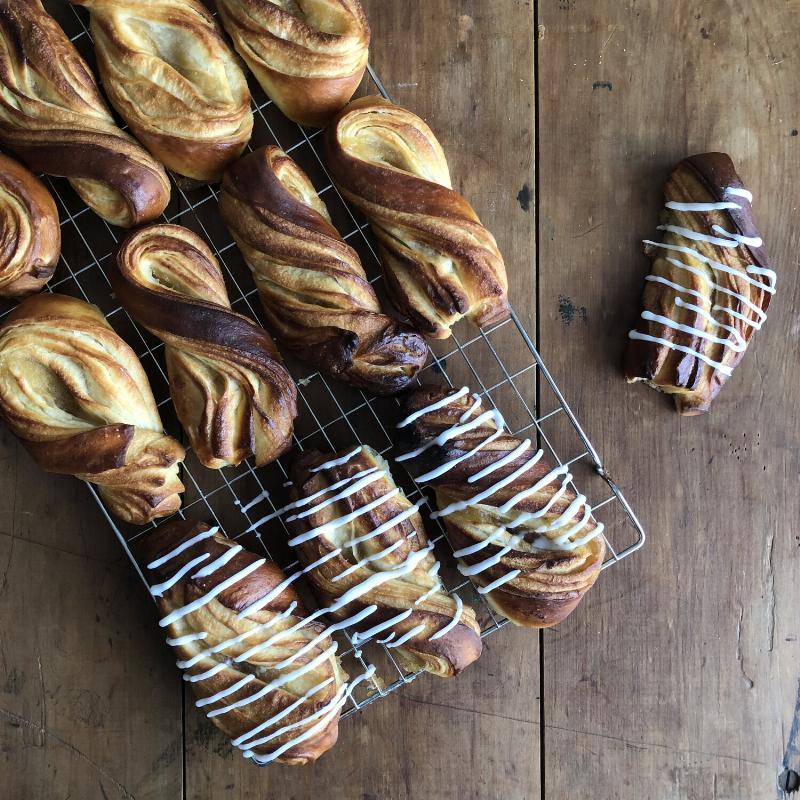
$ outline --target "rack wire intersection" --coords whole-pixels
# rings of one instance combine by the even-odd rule
[[[554,464],[568,464],[597,519],[604,522],[608,556],[603,569],[615,564],[641,547],[646,537],[642,525],[572,412],[516,311],[508,319],[481,331],[459,322],[451,339],[431,344],[432,359],[419,375],[419,382],[469,386],[485,401],[501,410],[511,432],[534,436]],[[148,375],[167,432],[183,440],[170,400],[161,342],[133,323],[114,297],[103,266],[113,255],[123,233],[97,218],[63,180],[43,177],[56,199],[62,223],[62,257],[47,290],[79,297],[99,306],[120,335],[136,350]],[[285,543],[289,534],[275,510],[286,503],[287,457],[257,471],[249,462],[224,471],[205,470],[189,451],[181,474],[187,491],[179,517],[200,518],[218,525],[231,536],[260,551],[290,572],[298,563]],[[395,447],[392,421],[398,417],[397,399],[371,397],[361,391],[337,383],[289,358],[286,363],[298,386],[299,415],[294,436],[295,448],[333,451],[364,442],[390,458]],[[289,122],[251,80],[255,124],[251,149],[270,143],[280,146],[308,173],[328,207],[334,223],[360,255],[367,274],[383,301],[379,263],[366,220],[346,203],[332,183],[321,157],[321,134]],[[217,212],[217,187],[194,184],[172,177],[172,200],[162,219],[189,227],[210,243],[223,269],[233,308],[265,324],[250,273]],[[340,659],[352,676],[375,664],[375,674],[354,693],[341,717],[346,717],[422,674],[406,672],[384,645],[363,642],[356,649],[346,631],[340,643]],[[442,524],[424,513],[427,529],[442,567],[441,576],[447,589],[475,607],[484,638],[507,624],[474,589],[472,582],[459,574]],[[85,10],[47,0],[45,5],[90,64],[95,64]],[[147,586],[129,545],[147,529],[119,524],[108,514],[92,484],[87,484],[128,556]],[[399,463],[393,463],[393,476],[412,502],[428,503],[425,492]],[[359,93],[388,93],[371,66]],[[316,607],[306,588],[300,588],[309,607]],[[4,302],[0,319],[14,307]]]

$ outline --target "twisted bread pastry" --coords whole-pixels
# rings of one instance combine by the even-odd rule
[[[219,264],[205,243],[194,233],[177,225],[154,225],[133,233],[123,242],[109,276],[118,298],[130,315],[164,343],[171,393],[177,414],[201,463],[215,469],[238,464],[252,454],[258,466],[274,461],[291,446],[293,423],[296,414],[296,388],[267,333],[249,319],[232,311]]]
[[[287,117],[303,125],[323,127],[335,113],[349,101],[362,79],[368,60],[370,30],[359,0],[217,0],[216,4],[222,21],[236,48],[267,94]]]
[[[287,518],[300,561],[320,604],[329,615],[356,633],[352,639],[356,645],[374,635],[391,649],[410,671],[423,669],[443,677],[452,677],[478,658],[481,652],[480,630],[473,610],[457,597],[448,595],[437,578],[439,564],[433,555],[418,510],[394,484],[385,461],[366,445],[348,453],[338,453],[328,460],[319,453],[307,452],[292,467],[296,513]]]
[[[73,4],[86,6],[91,12],[91,29],[104,89],[114,107],[127,123],[135,136],[169,169],[198,180],[207,181],[219,180],[226,166],[240,155],[252,133],[253,119],[247,82],[238,60],[226,42],[214,18],[198,0],[70,0]]]
[[[138,540],[138,555],[144,563],[168,641],[179,658],[177,663],[198,698],[197,704],[246,756],[257,763],[305,764],[314,761],[336,743],[340,710],[358,683],[372,675],[371,669],[349,684],[336,656],[337,645],[315,615],[309,616],[278,565],[243,549],[214,528],[198,522],[176,520],[147,533]]]
[[[393,394],[405,388],[425,363],[428,352],[424,340],[416,332],[381,313],[378,300],[365,275],[356,252],[344,242],[331,223],[326,206],[303,171],[280,149],[270,146],[245,156],[228,171],[221,187],[220,211],[253,273],[269,325],[283,345],[300,359],[312,360],[316,366],[335,377],[378,394]]]
[[[142,525],[154,519],[172,514],[179,508],[182,489],[177,470],[185,452],[179,443],[164,433],[147,378],[134,352],[120,339],[96,307],[74,298],[46,293],[24,300],[0,325],[0,414],[36,461],[45,471],[75,476],[96,485],[111,512],[124,521]]]
[[[776,285],[776,274],[771,268],[752,213],[752,194],[744,188],[729,157],[721,152],[688,157],[677,166],[664,187],[666,207],[659,230],[664,231],[661,242],[645,240],[645,251],[653,263],[642,298],[644,308],[637,329],[631,332],[624,365],[628,382],[642,381],[663,392],[673,395],[678,413],[692,416],[709,410],[712,401],[743,356],[754,331],[761,328]]]
[[[129,227],[154,219],[163,212],[170,198],[169,181],[162,167],[131,137],[116,126],[88,67],[64,33],[42,7],[41,0],[0,0],[0,142],[14,150],[31,169],[68,178],[74,189],[95,212],[112,224]]]
[[[397,427],[409,430],[416,449],[397,457],[399,461],[413,460],[418,482],[429,482],[435,489],[438,511],[432,516],[443,518],[462,573],[472,578],[491,605],[517,625],[539,628],[559,623],[572,611],[597,578],[605,552],[602,524],[595,521],[583,495],[578,495],[568,486],[572,478],[567,467],[550,468],[541,450],[536,451],[529,439],[521,441],[505,430],[503,418],[497,410],[482,411],[480,401],[465,388],[457,391],[426,388],[412,395],[405,408],[408,415]]]
[[[0,155],[0,297],[20,297],[39,291],[53,275],[60,255],[61,239],[59,219],[55,203],[45,187],[32,173],[7,156]]]
[[[439,142],[421,118],[379,97],[364,97],[350,103],[332,122],[325,135],[326,164],[344,196],[367,216],[377,237],[387,286],[396,304],[420,331],[434,338],[449,338],[451,326],[465,316],[481,327],[508,316],[506,271],[493,236],[482,226],[474,210],[462,196],[452,190],[447,163]]]

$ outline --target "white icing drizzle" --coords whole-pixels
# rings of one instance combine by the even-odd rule
[[[457,607],[456,612],[451,620],[438,631],[429,637],[429,641],[433,641],[444,636],[457,625],[463,612],[463,602],[457,594],[452,596],[456,602]]]
[[[456,392],[440,400],[433,403],[424,409],[414,412],[396,425],[399,429],[407,426],[424,414],[434,410],[437,410],[451,404],[465,395],[469,393],[468,387],[464,386]]]
[[[331,505],[360,491],[367,486],[386,477],[386,472],[383,470],[377,470],[356,481],[346,489],[318,503],[306,510],[290,516],[286,518],[286,523],[299,519],[305,518],[322,510]]]
[[[154,597],[160,597],[173,586],[185,575],[209,557],[208,553],[204,553],[190,561],[164,582],[151,586],[150,591]]]
[[[212,574],[233,559],[237,554],[243,550],[242,545],[237,544],[232,547],[228,548],[228,550],[219,557],[204,567],[192,576],[193,579],[206,577]]]
[[[425,623],[420,623],[408,631],[397,639],[392,638],[391,642],[385,645],[389,648],[393,648],[400,647],[411,639],[423,632],[425,629]]]
[[[195,632],[175,638],[167,637],[165,641],[168,645],[176,647],[191,643],[200,640],[207,638],[208,634],[205,630],[199,632]]]
[[[219,531],[219,527],[216,526],[204,531],[184,542],[168,553],[147,564],[147,569],[155,569],[168,562],[178,555],[197,543],[213,536]]]
[[[310,472],[315,473],[328,469],[332,467],[339,466],[349,462],[349,461],[362,452],[363,446],[360,445],[356,448],[345,455],[341,457],[327,461],[310,470]]]
[[[447,429],[433,439],[416,449],[396,457],[396,461],[405,461],[416,457],[434,446],[442,447],[449,440],[480,426],[484,423],[490,420],[494,420],[496,427],[499,428],[505,424],[500,412],[495,409],[491,409],[479,415],[470,421],[462,424],[458,424],[452,427]]]
[[[566,465],[560,465],[550,471],[533,485],[520,491],[498,508],[499,513],[507,513],[520,501],[540,491],[559,477],[564,476],[560,487],[539,511],[522,513],[509,523],[498,527],[484,539],[455,551],[454,556],[459,560],[479,552],[493,545],[499,548],[482,561],[469,565],[460,562],[457,569],[466,576],[473,577],[500,563],[504,557],[523,542],[524,534],[512,535],[501,547],[498,540],[507,535],[508,530],[545,516],[565,493],[572,478]],[[533,543],[534,549],[570,551],[584,545],[602,533],[604,526],[600,522],[581,538],[578,534],[591,522],[591,509],[583,495],[578,495],[551,524],[534,527],[534,532],[561,532],[555,537],[539,536]],[[465,510],[487,499],[534,467],[544,455],[541,449],[506,476],[468,499],[454,502],[431,515],[435,518]],[[491,412],[485,412],[468,422],[469,416],[478,408],[474,404],[454,425],[446,429],[434,439],[404,457],[410,458],[422,453],[435,443],[446,441],[491,419]],[[505,424],[499,413],[494,419],[496,427],[483,441],[466,453],[421,475],[417,480],[426,481],[440,476],[479,451],[484,445],[505,433]],[[526,439],[511,451],[467,478],[467,484],[474,483],[512,463],[531,447],[531,439]],[[520,569],[511,569],[499,578],[477,590],[485,595],[521,574]],[[440,400],[415,412],[414,419],[418,419],[431,410],[441,407]],[[583,507],[584,512],[580,521],[573,521]]]
[[[247,674],[241,679],[230,686],[214,694],[196,701],[195,705],[199,708],[215,703],[227,696],[234,693],[255,679],[254,674]]]
[[[648,275],[645,279],[668,287],[676,291],[675,305],[695,313],[713,328],[724,331],[728,334],[724,338],[692,325],[681,324],[671,318],[644,310],[641,315],[642,319],[688,334],[739,353],[746,349],[746,340],[734,326],[720,322],[713,315],[717,313],[724,314],[756,330],[760,329],[767,317],[766,313],[742,293],[719,285],[704,271],[675,258],[666,256],[666,260],[675,267],[690,272],[706,282],[711,289],[733,298],[756,316],[755,320],[736,308],[714,304],[709,310],[681,299],[680,294],[695,297],[711,306],[711,301],[698,291],[657,275]],[[645,240],[646,245],[687,255],[717,271],[729,274],[761,291],[774,294],[778,276],[773,269],[756,265],[749,265],[743,271],[709,258],[692,247]],[[658,229],[691,241],[705,242],[723,248],[761,247],[764,241],[758,236],[747,236],[727,229],[718,224],[712,224],[712,235],[675,225],[663,224]],[[667,339],[633,330],[628,334],[631,339],[652,342],[695,357],[727,376],[732,375],[732,368],[694,349]],[[675,211],[688,212],[727,211],[742,208],[741,204],[728,200],[716,202],[683,203],[669,200],[665,207]],[[735,196],[752,204],[752,193],[741,187],[726,187],[724,197]],[[750,276],[765,278],[766,283]]]

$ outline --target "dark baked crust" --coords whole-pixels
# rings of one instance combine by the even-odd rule
[[[677,411],[685,416],[706,412],[729,376],[691,353],[674,350],[660,343],[631,339],[626,350],[624,369],[628,382],[643,381],[663,392],[673,395]],[[730,158],[725,153],[708,153],[685,158],[673,171],[664,187],[664,201],[691,202],[718,202],[737,198],[724,196],[726,188],[745,188]],[[709,306],[731,306],[746,319],[729,317],[724,320],[748,345],[756,329],[746,321],[757,321],[759,316],[739,300],[716,291],[707,283],[670,264],[663,249],[649,245],[644,250],[652,261],[651,273],[685,286],[708,298]],[[759,234],[750,203],[742,201],[739,209],[688,213],[665,209],[663,221],[712,235],[712,225],[717,224],[743,236],[758,238]],[[666,339],[705,355],[733,371],[747,350],[738,351],[720,344],[712,344],[692,333],[674,331],[656,322],[649,322],[639,318],[636,331]],[[742,244],[735,248],[724,248],[701,242],[685,242],[665,233],[663,241],[675,244],[690,244],[705,256],[741,271],[752,265],[767,268],[771,267],[765,247]],[[641,304],[648,311],[677,320],[688,326],[704,330],[708,327],[702,316],[688,309],[677,309],[674,303],[676,290],[659,283],[647,282]],[[741,294],[765,313],[770,305],[771,293],[740,280],[724,271],[703,267],[718,285]],[[674,254],[680,260],[685,260],[680,253]]]
[[[418,333],[382,313],[376,296],[365,276],[356,252],[346,244],[327,217],[327,212],[307,176],[284,152],[271,145],[246,156],[230,168],[223,181],[219,209],[253,272],[267,319],[278,340],[298,358],[308,361],[334,377],[377,394],[386,395],[401,391],[411,382],[428,357],[427,345]]]

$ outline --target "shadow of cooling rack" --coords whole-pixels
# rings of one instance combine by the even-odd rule
[[[641,524],[573,414],[516,312],[508,319],[483,331],[459,322],[451,339],[432,343],[432,359],[419,376],[421,382],[471,387],[486,403],[501,410],[511,432],[534,438],[554,463],[567,464],[598,519],[604,523],[608,554],[604,569],[618,562],[642,546],[645,536]],[[133,323],[114,297],[103,269],[124,233],[96,217],[62,179],[44,178],[58,203],[62,224],[63,254],[48,290],[79,297],[99,306],[120,335],[137,351],[150,380],[167,433],[183,439],[171,404],[160,342]],[[291,573],[297,563],[286,543],[288,533],[274,511],[286,502],[287,458],[256,471],[250,463],[222,471],[205,470],[189,451],[182,474],[187,493],[179,515],[211,521],[251,548],[261,551]],[[389,457],[394,452],[393,422],[398,417],[398,400],[372,397],[354,388],[338,384],[290,359],[287,364],[298,385],[299,414],[294,439],[296,449],[338,450],[363,441]],[[255,120],[252,149],[272,142],[286,151],[309,175],[329,208],[333,222],[360,256],[374,287],[384,301],[379,264],[365,218],[346,204],[328,176],[321,157],[321,134],[287,121],[256,84],[251,82]],[[264,323],[250,273],[217,212],[217,187],[190,184],[174,178],[172,198],[163,220],[191,228],[211,244],[223,268],[233,308]],[[362,673],[370,663],[377,668],[371,680],[361,683],[341,716],[347,716],[419,676],[404,670],[386,646],[369,642],[356,648],[346,631],[339,640],[341,661],[350,674]],[[399,463],[393,476],[413,502],[422,502],[427,528],[442,566],[443,584],[476,609],[484,638],[507,624],[458,572],[442,525],[425,514],[428,497]],[[44,3],[91,65],[94,61],[86,13],[65,3],[48,0]],[[92,485],[88,485],[117,537],[144,581],[128,545],[146,529],[118,524],[106,511]],[[359,93],[388,95],[371,66]],[[2,317],[13,307],[5,303]],[[317,606],[306,595],[310,609]]]

